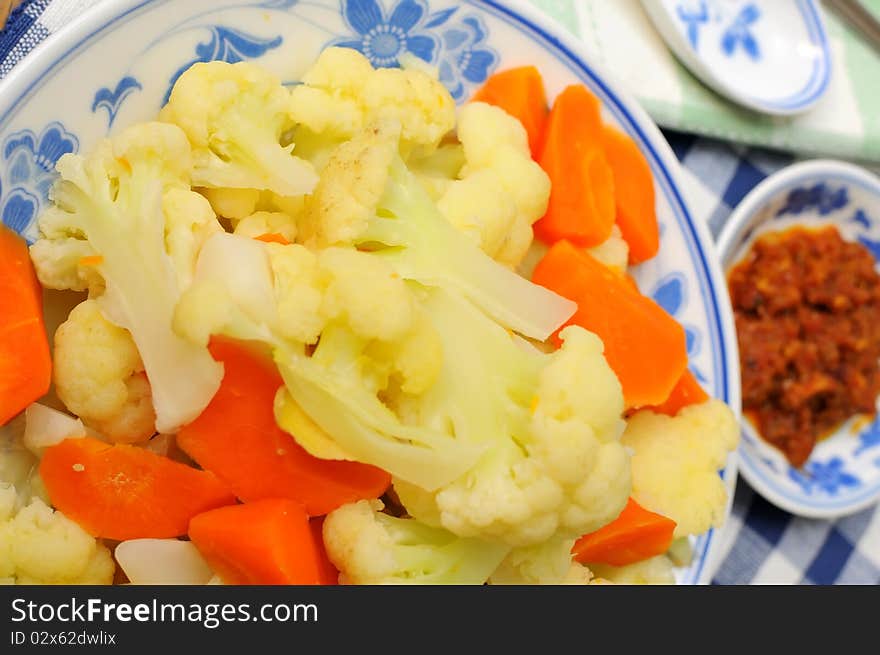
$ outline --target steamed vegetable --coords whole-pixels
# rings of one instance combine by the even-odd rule
[[[412,516],[426,523],[440,525],[460,536],[488,538],[515,546],[534,545],[556,536],[575,538],[612,520],[624,506],[629,489],[629,462],[619,440],[623,428],[621,387],[602,355],[601,340],[577,326],[562,331],[562,349],[547,355],[506,332],[464,300],[436,289],[424,305],[443,341],[444,367],[436,384],[421,397],[405,403],[403,412],[419,425],[447,426],[458,442],[484,448],[486,454],[462,476],[431,493],[403,481],[394,481],[397,494]]]
[[[15,512],[15,487],[0,485],[0,584],[80,584],[103,585],[112,583],[115,566],[108,549],[75,522],[58,511],[54,511],[39,499],[34,499],[25,507]]]
[[[522,66],[501,71],[491,75],[470,101],[487,103],[499,107],[519,121],[527,132],[530,151],[534,159],[538,158],[543,139],[548,112],[547,100],[542,77],[538,69],[533,66]]]
[[[126,445],[110,445],[89,437],[68,440],[46,449],[40,464],[40,474],[53,505],[93,535],[118,540],[171,537],[185,534],[191,517],[209,509],[234,503],[234,498],[215,476],[142,449]]]
[[[191,161],[190,147],[183,132],[175,126],[158,123],[143,123],[125,130],[112,140],[103,140],[88,158],[67,153],[56,164],[61,177],[54,190],[54,206],[43,213],[39,221],[41,236],[30,249],[41,283],[50,288],[89,288],[104,319],[130,332],[149,380],[157,430],[170,433],[199,414],[218,387],[222,372],[205,347],[186,342],[171,330],[172,315],[180,294],[181,265],[191,266],[195,263],[174,255],[166,240],[168,228],[179,229],[182,217],[170,217],[166,212],[189,205],[184,201],[166,202],[170,195],[195,194],[189,190]],[[91,344],[84,344],[79,356],[84,363],[102,353],[90,353]],[[99,263],[87,266],[85,273],[79,259],[88,256],[100,256]],[[191,242],[186,245],[190,258],[196,255],[198,244]],[[171,243],[180,244],[184,242],[178,235]]]
[[[321,545],[314,538],[308,516],[296,501],[281,499],[265,499],[258,501],[211,510],[193,517],[189,525],[189,538],[214,571],[228,584],[267,585],[313,585],[322,583]]]
[[[51,359],[43,320],[42,293],[29,258],[26,242],[4,225],[0,225],[0,426],[48,392],[51,381]]]
[[[397,518],[382,512],[381,501],[361,501],[337,509],[326,517],[323,529],[324,540],[330,560],[340,571],[339,581],[343,584],[483,584],[509,551],[506,545],[459,537],[441,528],[431,527],[410,518]]]
[[[520,263],[533,241],[532,224],[544,215],[550,194],[550,181],[546,173],[531,158],[525,131],[520,123],[500,109],[483,103],[469,103],[459,111],[457,133],[464,155],[463,165],[439,196],[437,207],[447,220],[475,241],[485,253],[500,263],[513,267]]]
[[[674,416],[682,409],[687,406],[700,404],[707,401],[709,397],[696,378],[690,370],[685,370],[668,397],[662,404],[646,408],[658,413],[670,416]]]
[[[701,404],[685,407],[673,418],[646,410],[638,412],[629,419],[622,442],[634,451],[632,458],[632,492],[634,500],[647,509],[667,517],[676,523],[674,537],[701,534],[711,528],[721,526],[728,498],[724,482],[717,472],[724,466],[727,455],[737,446],[739,434],[731,408],[720,401],[712,399]]]
[[[289,393],[306,414],[352,458],[433,488],[458,476],[474,462],[479,452],[437,431],[404,424],[380,397],[393,387],[419,392],[435,378],[442,359],[431,326],[414,312],[414,291],[380,259],[356,250],[326,249],[316,255],[300,245],[267,244],[230,235],[220,235],[206,245],[196,282],[179,303],[175,324],[180,333],[199,343],[208,343],[211,334],[265,343],[272,351]],[[310,357],[306,345],[317,343]]]
[[[340,147],[324,170],[307,214],[306,226],[318,246],[347,243],[371,249],[374,256],[384,258],[401,277],[426,285],[443,287],[465,296],[501,324],[526,336],[543,340],[574,311],[574,304],[531,283],[495,262],[445,219],[420,184],[396,154],[397,138],[392,128],[379,127],[365,132]]]
[[[295,147],[292,143],[283,143],[286,133],[294,127],[290,94],[278,79],[263,69],[247,62],[230,63],[214,61],[194,64],[179,77],[160,116],[160,120],[178,125],[186,135],[192,147],[192,182],[194,186],[262,190],[270,190],[283,196],[295,196],[310,193],[318,179],[310,163],[292,154]]]
[[[269,498],[284,498],[298,501],[312,517],[322,515],[346,503],[380,496],[390,484],[390,475],[374,467],[354,462],[332,462],[312,457],[276,424],[273,412],[274,399],[283,382],[271,359],[242,344],[220,339],[211,344],[212,355],[224,364],[225,374],[219,390],[205,411],[193,422],[183,427],[176,443],[200,465],[223,480],[239,499],[248,502]]]
[[[207,584],[215,574],[192,542],[175,539],[134,539],[122,542],[114,549],[114,557],[131,584],[140,585],[198,585]]]
[[[97,300],[85,300],[71,311],[66,321],[55,331],[54,368],[55,392],[69,410],[112,441],[123,443],[138,443],[148,440],[156,431],[156,414],[153,404],[151,386],[144,371],[144,365],[132,336],[128,331],[111,323],[104,317]]]
[[[616,207],[615,221],[629,247],[629,263],[638,264],[654,257],[659,249],[659,227],[656,214],[654,184],[649,164],[633,140],[628,136],[610,125],[603,125],[601,135],[601,145],[613,175],[614,196]]]
[[[535,234],[548,245],[564,238],[581,247],[596,246],[607,239],[615,222],[615,191],[613,173],[602,146],[602,125],[599,100],[582,85],[569,86],[556,98],[548,120],[539,162],[551,179],[552,187],[547,214],[535,224]]]
[[[86,436],[86,429],[81,420],[65,413],[38,403],[32,403],[25,411],[25,428],[20,442],[32,453],[37,456],[41,456],[46,447],[58,444],[68,438],[74,438]]]
[[[583,536],[575,542],[572,552],[575,559],[591,566],[598,563],[616,566],[624,566],[666,553],[671,545],[676,524],[672,520],[643,508],[631,497],[621,514],[614,520],[598,530]]]
[[[400,126],[403,150],[429,150],[437,146],[441,140],[455,126],[455,104],[447,89],[435,78],[418,69],[373,68],[368,59],[358,51],[345,48],[326,48],[302,79],[302,83],[291,90],[291,115],[300,126],[298,134],[306,130],[320,137],[324,144],[350,138],[377,122],[394,122]]]
[[[684,329],[654,301],[644,296],[624,277],[612,271],[584,252],[580,251],[566,240],[555,244],[538,264],[533,275],[533,280],[578,303],[578,310],[570,322],[595,332],[603,341],[607,360],[622,385],[627,407],[659,404],[665,401],[684,372],[688,362]]]
[[[489,582],[494,585],[588,585],[593,578],[590,570],[578,562],[573,561],[571,552],[574,539],[556,539],[537,544],[513,549],[490,577]]]

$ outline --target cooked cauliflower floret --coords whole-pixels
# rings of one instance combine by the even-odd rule
[[[254,213],[261,197],[261,193],[258,189],[236,188],[202,188],[198,190],[209,202],[214,212],[218,215],[236,222]]]
[[[652,558],[621,567],[599,564],[592,564],[592,572],[595,576],[594,583],[608,583],[624,585],[668,585],[675,584],[675,580],[672,561],[663,554]]]
[[[211,235],[223,231],[210,204],[205,198],[197,193],[185,189],[173,188],[165,192],[162,199],[162,206],[165,217],[165,238],[166,250],[174,262],[174,266],[180,288],[185,288],[192,282],[197,256],[204,243]]]
[[[7,504],[0,502],[7,511],[5,516],[0,515],[0,578],[7,578],[22,584],[111,584],[115,569],[112,557],[106,547],[61,513],[53,510],[40,499],[35,499],[14,515],[9,514]]]
[[[176,81],[167,104],[160,113],[160,120],[178,125],[185,133],[192,147],[192,182],[194,186],[229,189],[270,190],[283,196],[294,196],[310,193],[318,180],[311,163],[293,155],[294,144],[282,143],[295,124],[290,112],[290,94],[277,78],[259,66],[246,62],[230,63],[213,61],[191,65]]]
[[[545,214],[549,200],[551,182],[543,169],[532,159],[525,130],[518,121],[499,108],[480,102],[466,104],[458,113],[458,137],[463,147],[466,162],[460,173],[460,179],[451,183],[438,202],[438,207],[447,219],[466,233],[472,234],[485,252],[500,262],[512,267],[517,266],[526,254],[533,239],[532,224]]]
[[[620,228],[615,224],[612,228],[611,234],[606,241],[586,251],[590,255],[613,270],[619,273],[626,273],[628,264],[629,251],[629,247],[627,243],[623,238]]]
[[[343,48],[329,48],[323,51],[314,65],[303,77],[302,83],[291,90],[291,113],[296,121],[316,133],[345,138],[350,138],[375,121],[392,120],[400,124],[404,148],[419,146],[433,149],[455,125],[455,103],[448,91],[441,83],[423,71],[412,68],[407,69],[385,68],[374,69],[366,58],[356,50]]]
[[[477,540],[459,538],[443,529],[426,526],[413,519],[397,518],[382,513],[383,504],[379,501],[361,501],[338,508],[327,516],[323,528],[323,537],[329,558],[340,572],[339,583],[347,584],[483,584],[508,552],[509,547]]]
[[[727,496],[725,485],[718,472],[724,466],[728,452],[736,448],[739,434],[735,417],[729,407],[719,400],[712,399],[706,402],[684,408],[674,418],[644,410],[630,417],[622,442],[633,450],[632,465],[633,495],[636,501],[648,509],[668,517],[676,522],[675,537],[700,534],[713,527],[720,527],[724,518]]]
[[[516,548],[511,551],[489,580],[490,584],[501,585],[581,585],[588,584],[592,578],[592,573],[588,568],[572,560],[571,550],[575,539],[556,539],[532,546]]]
[[[301,240],[311,246],[321,248],[333,245],[350,243],[365,231],[386,187],[390,166],[397,150],[398,127],[391,122],[372,126],[336,148],[323,170],[314,192],[307,200],[303,219]]]
[[[54,380],[58,396],[71,412],[111,440],[128,443],[145,441],[155,433],[155,417],[149,385],[139,353],[128,331],[112,324],[104,318],[96,301],[86,300],[73,309],[66,322],[59,327],[55,334],[54,365]]]

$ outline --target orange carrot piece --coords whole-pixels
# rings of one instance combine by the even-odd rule
[[[321,516],[346,503],[379,497],[390,485],[390,475],[376,467],[356,462],[322,460],[309,455],[290,435],[279,428],[274,417],[274,397],[283,382],[272,360],[244,344],[225,339],[213,339],[210,348],[215,359],[224,363],[225,371],[221,386],[208,406],[197,419],[180,430],[177,441],[179,447],[204,468],[213,472],[231,488],[238,498],[245,502],[269,498],[288,498],[302,503],[311,516]]]
[[[629,264],[638,264],[654,257],[659,249],[659,227],[656,215],[654,181],[648,162],[632,139],[612,126],[604,125],[602,132],[602,144],[605,155],[613,173],[616,209],[616,222],[629,248]]]
[[[323,534],[323,529],[324,517],[315,517],[310,520],[310,528],[315,541],[318,554],[318,564],[320,585],[338,585],[339,571],[330,560],[324,545]]]
[[[535,235],[548,245],[565,238],[582,247],[593,247],[603,242],[610,236],[615,220],[615,197],[613,173],[602,148],[602,125],[599,100],[582,85],[567,87],[557,98],[549,116],[539,162],[550,178],[552,185],[547,214],[534,224]]]
[[[282,245],[289,245],[290,241],[280,233],[266,233],[253,238],[257,240],[269,243],[278,243]]]
[[[471,99],[475,102],[482,102],[499,107],[520,121],[528,134],[529,145],[533,158],[538,159],[548,114],[548,105],[542,76],[535,66],[524,66],[498,72],[489,77],[482,88]]]
[[[104,263],[104,257],[100,255],[93,255],[80,258],[78,264],[81,266],[98,266]]]
[[[96,439],[86,437],[69,439],[46,449],[40,464],[40,474],[53,506],[94,536],[118,540],[145,538],[170,538],[186,534],[190,519],[199,513],[235,502],[234,495],[213,475],[143,449],[128,445],[111,445]]]
[[[589,565],[598,563],[616,566],[623,566],[644,560],[665,553],[670,548],[676,523],[668,518],[644,509],[631,497],[621,514],[615,520],[596,531],[583,536],[577,540],[572,549],[573,558],[578,562]]]
[[[680,410],[689,405],[700,404],[708,400],[709,396],[702,387],[690,370],[687,370],[687,368],[664,403],[646,408],[658,413],[662,413],[671,416],[675,416]]]
[[[52,364],[43,313],[42,290],[32,265],[26,242],[8,228],[0,224],[0,426],[48,392],[51,382]]]
[[[560,241],[551,247],[536,267],[532,281],[578,303],[578,310],[567,324],[577,324],[598,335],[604,343],[605,357],[621,383],[627,408],[664,403],[687,366],[686,338],[683,327],[652,300],[638,292],[629,281],[566,241]]]
[[[320,558],[306,512],[297,502],[286,499],[265,499],[256,502],[225,507],[206,512],[194,517],[189,523],[189,538],[208,563],[227,584],[246,585],[321,585]]]

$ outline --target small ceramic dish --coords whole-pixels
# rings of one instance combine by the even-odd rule
[[[641,0],[644,7],[663,38],[680,61],[705,83],[721,94],[746,107],[766,114],[789,115],[806,111],[821,98],[829,83],[832,69],[831,52],[821,11],[816,0],[781,0],[765,1],[729,0]]]
[[[866,246],[880,265],[880,178],[855,165],[829,160],[816,160],[793,165],[766,179],[747,196],[730,217],[719,239],[719,252],[725,272],[741,260],[757,237],[766,232],[784,230],[795,226],[816,227],[834,224],[843,238]],[[831,518],[854,513],[880,500],[880,417],[868,422],[862,417],[854,417],[829,436],[819,441],[805,465],[799,469],[792,467],[781,452],[764,441],[745,417],[742,422],[742,438],[739,451],[741,475],[767,500],[794,514],[814,518]]]

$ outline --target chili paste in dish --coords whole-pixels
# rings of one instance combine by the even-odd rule
[[[844,240],[835,227],[813,230],[799,227],[760,236],[745,257],[729,274],[729,286],[738,336],[742,376],[743,410],[766,441],[780,449],[794,467],[804,465],[819,438],[833,431],[844,421],[857,414],[873,414],[880,383],[880,276],[875,270],[876,262],[865,246]]]

